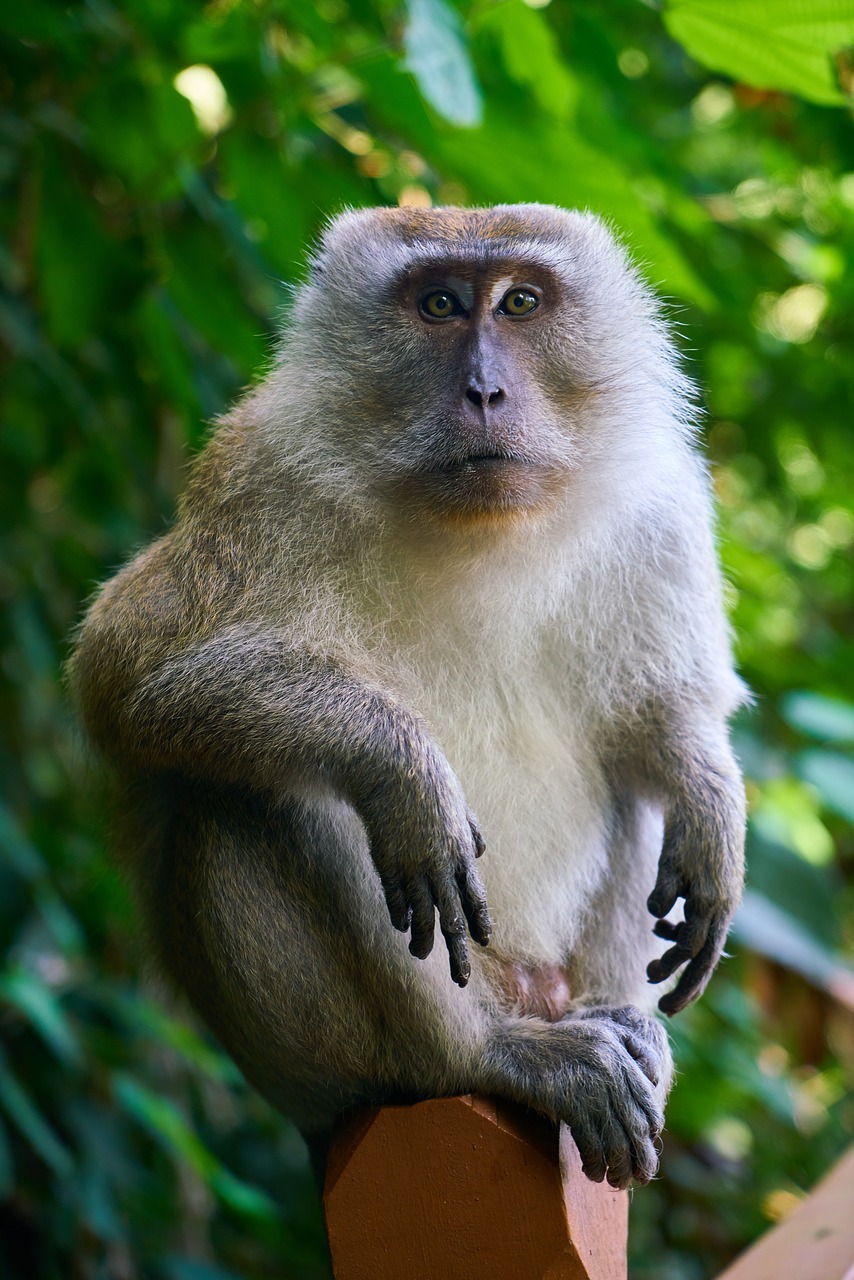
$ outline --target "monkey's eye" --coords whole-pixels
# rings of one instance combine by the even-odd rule
[[[498,308],[498,313],[514,317],[522,317],[528,315],[539,306],[539,298],[530,290],[515,288],[506,294]]]
[[[419,310],[427,317],[437,320],[444,320],[455,316],[464,315],[465,311],[456,295],[447,290],[434,290],[423,297],[419,303]]]

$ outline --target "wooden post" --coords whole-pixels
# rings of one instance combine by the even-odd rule
[[[465,1096],[358,1112],[341,1124],[332,1145],[325,1186],[324,1206],[335,1280],[545,1280],[626,1280],[628,1194],[591,1182],[582,1174],[580,1158],[568,1130],[508,1102]]]

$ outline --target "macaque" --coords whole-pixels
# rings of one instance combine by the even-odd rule
[[[650,985],[670,981],[658,1007],[672,1015],[701,994],[719,957],[742,884],[744,795],[726,724],[745,692],[733,669],[714,541],[708,478],[695,442],[693,399],[654,299],[616,240],[597,217],[531,203],[485,209],[361,209],[334,218],[295,297],[271,372],[221,421],[194,466],[175,526],[102,587],[82,625],[71,667],[73,693],[89,739],[114,774],[120,805],[118,844],[153,955],[254,1084],[321,1151],[336,1116],[348,1108],[471,1092],[505,1096],[569,1124],[588,1177],[620,1188],[652,1177],[672,1064],[666,1034],[651,1010]]]

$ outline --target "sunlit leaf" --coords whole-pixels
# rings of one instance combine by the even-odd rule
[[[754,87],[792,92],[819,103],[842,103],[847,99],[838,86],[832,55],[854,43],[854,6],[850,0],[741,0],[735,7],[731,0],[666,0],[663,18],[671,35],[704,65]]]
[[[414,75],[423,96],[439,113],[452,123],[461,126],[474,126],[480,122],[482,111],[482,97],[469,56],[459,18],[444,0],[408,0],[406,25],[404,33],[405,65]]]
[[[832,862],[834,854],[833,837],[821,817],[820,804],[811,788],[794,776],[779,776],[766,781],[754,802],[752,813],[752,828],[768,843],[777,843],[788,847],[813,866],[820,867]]]

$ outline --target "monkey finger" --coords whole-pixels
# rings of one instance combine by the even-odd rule
[[[679,940],[676,945],[667,951],[660,957],[651,961],[647,967],[647,978],[652,983],[659,983],[672,975],[676,970],[689,961],[697,954],[697,947],[685,944],[680,933]]]
[[[683,875],[670,860],[663,856],[659,865],[658,875],[655,886],[647,901],[648,909],[652,915],[658,918],[665,917],[675,904],[678,898],[685,895],[686,887]]]
[[[677,939],[680,923],[673,923],[667,920],[662,919],[657,921],[653,928],[654,935],[665,940],[674,941]]]
[[[571,1133],[581,1157],[583,1173],[592,1181],[600,1183],[605,1180],[607,1168],[602,1146],[601,1138],[597,1135],[592,1125],[580,1117],[571,1124]]]
[[[407,932],[410,927],[411,919],[411,910],[408,905],[405,894],[399,881],[384,878],[382,882],[389,915],[394,928],[401,932]]]
[[[679,946],[691,952],[692,957],[697,955],[705,944],[710,932],[714,911],[703,904],[698,904],[689,896],[686,902],[685,919],[679,926],[678,939]]]
[[[422,876],[410,882],[409,896],[411,909],[411,935],[409,947],[410,953],[417,958],[425,959],[433,949],[435,926],[435,912],[434,899],[428,881]]]
[[[688,964],[674,989],[661,998],[658,1007],[664,1014],[671,1015],[680,1011],[701,995],[711,976],[723,947],[726,934],[726,928],[718,926],[711,931],[705,944],[698,955]]]
[[[606,1178],[609,1185],[616,1189],[622,1190],[628,1188],[633,1178],[637,1176],[638,1161],[633,1144],[629,1135],[623,1126],[615,1119],[611,1126],[619,1131],[619,1137],[612,1147],[609,1158]]]
[[[444,934],[444,930],[443,933],[448,951],[451,976],[453,981],[460,987],[465,987],[471,975],[471,965],[468,952],[468,947],[465,933]]]
[[[457,871],[456,880],[461,904],[472,937],[480,946],[486,946],[491,938],[492,926],[484,886],[474,869],[464,866]]]
[[[452,979],[460,986],[465,986],[469,979],[471,971],[466,933],[466,922],[460,910],[457,894],[451,883],[433,882],[432,889],[439,915],[440,927],[448,950]]]
[[[652,961],[647,968],[647,975],[650,981],[656,983],[668,977],[682,965],[700,953],[709,934],[710,922],[708,916],[686,908],[686,919],[677,926],[674,934],[676,945],[657,959]]]

